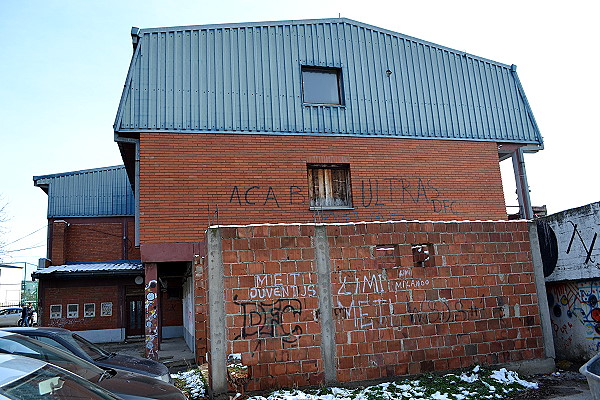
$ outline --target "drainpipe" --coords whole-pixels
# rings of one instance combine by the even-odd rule
[[[529,192],[529,187],[528,185],[522,148],[517,148],[512,154],[512,159],[515,178],[521,218],[530,220],[534,218]]]

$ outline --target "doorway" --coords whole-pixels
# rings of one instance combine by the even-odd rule
[[[125,321],[125,332],[126,338],[135,337],[143,337],[144,333],[145,306],[144,301],[143,288],[139,287],[127,287],[125,299],[126,304]]]

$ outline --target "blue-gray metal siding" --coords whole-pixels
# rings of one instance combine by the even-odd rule
[[[34,185],[47,188],[48,198],[48,218],[77,217],[101,217],[124,216],[134,216],[134,196],[124,166],[118,166],[34,177]]]
[[[420,40],[346,19],[337,19],[165,28],[141,30],[139,42],[133,57],[115,124],[116,133],[158,131],[212,133],[211,132],[381,136],[477,140],[541,144],[542,139],[514,68]],[[304,105],[302,101],[301,69],[302,65],[340,67],[342,71],[344,106]]]

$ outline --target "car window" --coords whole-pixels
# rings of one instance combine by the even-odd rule
[[[36,335],[28,335],[28,336],[47,344],[58,348],[64,351],[71,353],[71,351],[60,343],[53,339],[48,337]]]
[[[48,345],[31,338],[19,335],[9,335],[0,337],[0,352],[19,355],[37,359],[54,364],[94,382],[98,382],[103,372],[103,370],[89,362],[59,349]]]
[[[117,400],[118,398],[109,392],[75,375],[68,373],[50,365],[47,365],[22,378],[0,388],[0,393],[12,399],[43,400],[85,399],[94,400]]]
[[[106,351],[82,337],[76,334],[72,334],[72,338],[76,343],[76,345],[82,349],[86,353],[95,361],[109,357],[110,353]]]
[[[0,315],[4,315],[9,314],[7,313],[11,310],[4,309],[6,310],[0,310]]]

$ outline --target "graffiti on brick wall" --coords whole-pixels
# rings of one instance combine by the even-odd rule
[[[600,351],[600,280],[580,282],[569,282],[551,286],[548,291],[548,303],[550,310],[553,330],[563,345],[570,346],[574,341],[581,344],[582,339],[588,341],[588,345],[595,351]]]
[[[336,319],[349,319],[354,320],[355,326],[364,329],[380,326],[393,325],[392,318],[394,313],[392,300],[384,293],[394,293],[399,290],[405,290],[415,288],[426,288],[431,286],[431,280],[414,278],[410,268],[400,268],[396,270],[398,278],[388,280],[384,274],[368,274],[362,275],[355,273],[340,273],[339,286],[335,292],[337,296],[337,307],[334,311]]]
[[[241,334],[235,337],[234,340],[238,339],[259,338],[269,338],[280,337],[284,343],[293,343],[298,340],[298,336],[302,334],[302,327],[294,323],[300,320],[303,310],[301,301],[297,299],[291,299],[283,298],[272,301],[238,301],[238,296],[234,295],[233,302],[240,307],[243,318],[243,324]]]
[[[501,319],[508,315],[509,311],[509,306],[504,304],[493,307],[486,308],[484,297],[470,299],[447,299],[443,298],[434,300],[427,300],[420,302],[409,302],[407,308],[411,324],[417,325],[456,322],[491,318],[496,319]],[[504,301],[500,299],[501,304]]]
[[[266,274],[254,275],[254,286],[249,289],[248,297],[252,300],[255,299],[268,299],[282,297],[313,297],[317,295],[317,291],[313,282],[311,274],[304,274],[297,272],[290,272],[288,273]]]
[[[369,217],[373,219],[401,219],[404,214],[392,214],[381,211],[380,207],[395,207],[408,204],[425,205],[435,213],[443,213],[458,214],[456,200],[446,199],[435,185],[431,179],[419,178],[410,179],[406,178],[384,178],[380,179],[362,179],[355,187],[360,189],[355,196],[356,205],[369,209],[369,211],[361,213],[355,212],[344,213],[326,212],[322,214],[322,218],[338,222]],[[308,196],[299,185],[290,185],[283,188],[256,184],[251,186],[234,185],[228,194],[228,203],[240,206],[269,207],[280,208],[284,205],[302,205],[308,203]]]

